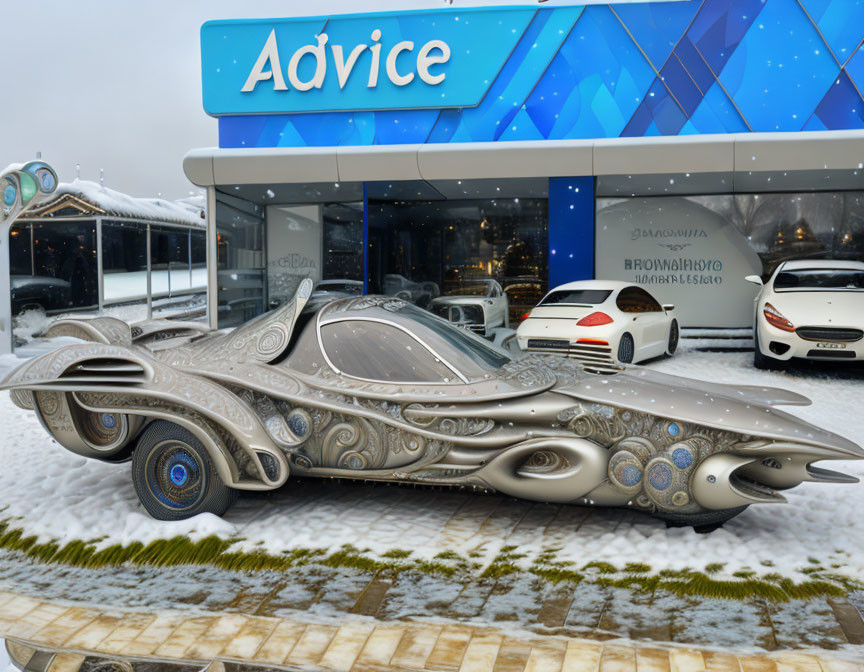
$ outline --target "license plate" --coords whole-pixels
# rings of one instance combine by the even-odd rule
[[[830,349],[846,349],[846,343],[827,342],[817,342],[817,348]]]

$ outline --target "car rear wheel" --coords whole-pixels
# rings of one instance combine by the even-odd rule
[[[627,333],[623,334],[619,343],[618,352],[618,359],[621,363],[628,364],[632,363],[635,353],[635,344],[632,335]]]
[[[677,320],[673,319],[670,326],[669,339],[667,349],[667,355],[672,356],[676,351],[679,343],[680,331]]]
[[[175,424],[160,420],[149,425],[139,439],[133,455],[132,466],[133,483],[139,500],[150,515],[159,520],[181,520],[203,513],[224,514],[236,500],[237,491],[230,488],[220,478],[208,453],[199,440],[189,431]]]

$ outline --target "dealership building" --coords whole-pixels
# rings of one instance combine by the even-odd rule
[[[751,325],[755,287],[743,279],[750,274],[768,275],[783,260],[798,258],[864,259],[864,3],[841,0],[680,0],[663,2],[429,10],[344,16],[214,21],[201,29],[204,109],[219,120],[219,147],[191,150],[183,164],[189,180],[207,189],[210,320],[217,327],[237,325],[289,297],[301,278],[359,281],[368,293],[401,293],[421,301],[480,279],[496,279],[506,291],[515,317],[537,303],[547,289],[574,280],[597,278],[643,283],[664,303],[676,303],[683,327],[745,327]]]

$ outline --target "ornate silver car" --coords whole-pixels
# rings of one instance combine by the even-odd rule
[[[674,524],[711,529],[755,503],[784,502],[779,492],[807,481],[854,483],[856,479],[812,466],[816,460],[862,459],[864,451],[853,443],[773,408],[778,405],[810,403],[799,394],[768,388],[723,386],[670,376],[633,366],[598,376],[567,359],[537,354],[515,359],[480,338],[400,299],[367,295],[334,301],[315,312],[303,310],[313,287],[306,280],[290,303],[229,333],[203,335],[188,325],[134,328],[111,318],[60,321],[47,332],[77,336],[90,342],[66,346],[19,366],[3,383],[17,405],[34,410],[48,432],[67,450],[109,463],[131,460],[133,482],[143,506],[157,519],[180,519],[204,512],[225,513],[239,490],[273,490],[295,476],[331,477],[468,487],[534,500],[632,508],[651,513]]]

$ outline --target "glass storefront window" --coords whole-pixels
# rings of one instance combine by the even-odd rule
[[[548,272],[548,200],[537,198],[502,198],[485,200],[373,202],[369,204],[369,292],[399,296],[425,309],[436,296],[459,292],[466,284],[476,280],[493,279],[500,283],[508,297],[512,323],[517,323],[520,316],[535,305],[546,292]]]
[[[218,290],[218,327],[223,328],[240,325],[262,313],[266,307],[266,281],[264,211],[260,205],[217,191],[215,219],[217,230]]]
[[[49,310],[59,310],[65,308],[89,308],[98,306],[98,281],[96,239],[96,224],[93,219],[79,222],[33,223],[33,283],[40,286],[32,298],[34,305]]]
[[[344,280],[363,281],[363,258],[364,213],[362,201],[355,203],[339,203],[325,204],[322,210],[324,245],[324,257],[322,271],[322,280]]]
[[[663,303],[675,303],[683,326],[706,327],[744,327],[752,325],[752,301],[756,288],[744,280],[747,275],[760,274],[766,281],[783,261],[798,259],[829,259],[864,260],[864,192],[810,192],[616,198],[597,199],[596,265],[599,278],[644,284]]]
[[[105,303],[145,298],[147,293],[147,224],[138,222],[115,222],[104,220],[102,226],[102,246],[104,281],[103,289]]]

